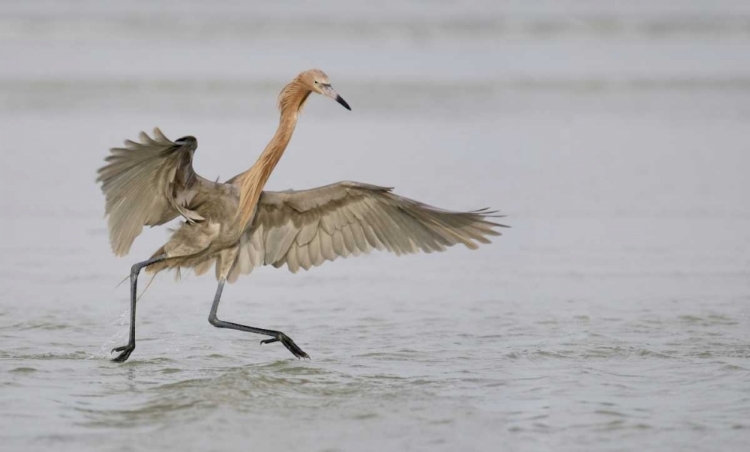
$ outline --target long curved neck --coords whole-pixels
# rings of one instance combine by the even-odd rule
[[[240,230],[244,230],[252,218],[261,193],[269,177],[286,149],[294,131],[301,108],[311,91],[295,79],[282,90],[279,96],[279,108],[281,112],[279,125],[273,137],[252,167],[238,176],[240,192],[240,203],[238,213]]]

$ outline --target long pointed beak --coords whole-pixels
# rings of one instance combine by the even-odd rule
[[[322,94],[326,96],[335,100],[345,108],[351,111],[351,108],[347,102],[329,85],[323,85],[322,88]]]

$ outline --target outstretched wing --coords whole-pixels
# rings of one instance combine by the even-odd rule
[[[270,264],[280,268],[285,263],[292,272],[320,265],[324,262],[369,252],[373,249],[386,250],[398,254],[440,251],[459,242],[474,250],[478,243],[489,243],[487,237],[501,235],[492,228],[504,226],[488,220],[495,213],[490,211],[456,212],[439,209],[391,193],[391,188],[353,182],[341,182],[305,191],[262,192],[254,220],[242,237],[237,261],[228,278],[231,283],[242,273],[249,273],[254,267]]]
[[[134,240],[142,231],[144,225],[160,225],[180,215],[184,216],[187,221],[196,221],[204,219],[188,207],[193,194],[190,189],[196,182],[198,178],[192,167],[192,158],[197,146],[197,140],[193,137],[185,137],[173,142],[165,137],[159,129],[155,127],[153,139],[142,131],[140,135],[140,144],[126,139],[124,148],[112,148],[111,153],[105,160],[109,163],[98,170],[97,182],[101,182],[106,199],[106,213],[109,217],[108,221],[110,240],[113,251],[118,256],[127,254]]]

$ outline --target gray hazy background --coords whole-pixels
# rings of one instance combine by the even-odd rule
[[[743,1],[503,1],[268,2],[124,1],[5,1],[0,4],[0,391],[0,442],[10,450],[253,450],[264,448],[307,451],[432,450],[744,450],[750,437],[750,57],[750,3]],[[177,285],[161,274],[139,304],[138,349],[123,366],[108,362],[108,349],[126,342],[128,287],[115,287],[133,263],[149,256],[168,236],[163,228],[144,231],[126,259],[115,258],[109,250],[102,196],[94,180],[108,148],[157,125],[172,139],[191,134],[200,141],[193,166],[204,177],[226,179],[250,166],[276,128],[275,95],[297,72],[314,67],[324,69],[353,108],[352,113],[319,96],[308,102],[290,147],[270,180],[268,189],[303,189],[346,179],[395,186],[397,193],[450,209],[498,208],[511,228],[489,247],[399,258],[384,254],[340,260],[300,275],[265,267],[224,290],[221,318],[285,331],[314,358],[297,362],[281,346],[258,346],[258,337],[214,329],[206,321],[216,280],[189,276]]]

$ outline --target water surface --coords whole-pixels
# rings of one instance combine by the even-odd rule
[[[0,66],[0,208],[4,212],[0,239],[0,439],[7,450],[253,450],[263,448],[306,451],[435,450],[744,450],[750,435],[750,225],[747,124],[750,117],[750,64],[744,54],[750,41],[750,11],[745,2],[662,2],[622,6],[617,2],[493,2],[475,3],[387,2],[384,7],[344,2],[322,9],[294,3],[271,6],[221,2],[144,2],[105,6],[97,2],[4,3],[0,8],[0,60],[11,63]],[[225,289],[221,318],[286,331],[313,359],[299,362],[278,344],[259,346],[260,337],[212,328],[206,321],[216,282],[211,278],[158,276],[138,306],[138,347],[125,365],[110,363],[108,350],[127,341],[127,287],[117,285],[133,263],[151,254],[168,236],[163,229],[145,230],[126,259],[113,258],[109,249],[101,194],[93,179],[108,148],[158,125],[173,139],[190,133],[200,140],[194,167],[204,177],[226,179],[248,167],[274,132],[276,93],[297,71],[321,66],[354,109],[350,113],[324,98],[309,101],[291,145],[269,183],[269,189],[306,188],[346,179],[395,186],[398,193],[451,209],[499,208],[512,228],[487,248],[399,258],[383,254],[337,261],[300,275],[265,267]]]

